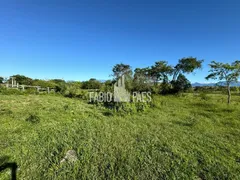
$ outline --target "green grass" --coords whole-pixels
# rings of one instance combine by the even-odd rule
[[[106,114],[104,109],[86,103],[80,100],[48,95],[0,95],[0,161],[16,162],[19,166],[17,173],[18,179],[148,179],[240,179],[240,97],[234,96],[232,105],[228,106],[226,102],[226,97],[221,95],[209,95],[209,100],[202,100],[200,96],[195,96],[188,94],[181,97],[171,96],[154,96],[154,103],[155,107],[142,113],[123,116],[115,114]],[[76,150],[79,160],[73,164],[60,164],[61,160],[69,149]],[[0,179],[9,179],[9,172],[5,171],[0,174]]]

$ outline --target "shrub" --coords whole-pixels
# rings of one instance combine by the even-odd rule
[[[73,86],[67,86],[65,92],[64,90],[63,95],[66,97],[70,97],[71,98],[76,97],[77,93],[77,88]]]
[[[173,93],[177,93],[186,91],[191,88],[191,84],[189,80],[182,74],[179,74],[179,75],[176,81],[172,81],[171,83],[173,88],[172,91]]]
[[[55,87],[56,92],[62,94],[62,96],[67,89],[67,86],[65,82],[60,82],[62,83],[57,84]]]
[[[171,88],[170,84],[169,84],[165,82],[163,84],[162,82],[160,89],[161,87],[161,89],[160,93],[163,94],[167,94],[171,93]]]
[[[87,100],[89,97],[88,91],[84,90],[78,90],[76,96],[78,98],[85,100]]]
[[[88,81],[82,82],[82,88],[85,89],[100,89],[101,87],[101,83],[95,79],[93,78]]]
[[[7,95],[19,95],[34,94],[39,94],[39,92],[37,92],[36,88],[27,88],[23,91],[19,89],[15,89],[11,88],[1,87],[0,90],[0,94]]]
[[[69,85],[71,86],[66,86],[66,88],[61,94],[66,97],[73,98],[77,98],[84,99],[84,100],[88,99],[88,91],[79,89],[79,88],[73,85]]]
[[[21,92],[24,94],[39,94],[39,92],[37,92],[36,88],[28,88],[23,91]]]

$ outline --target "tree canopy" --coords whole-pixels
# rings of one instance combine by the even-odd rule
[[[191,57],[186,57],[188,58],[184,58],[180,59],[178,63],[174,68],[173,80],[176,80],[178,75],[181,73],[190,73],[194,72],[194,70],[202,68],[202,64],[204,60],[198,60],[197,58]]]
[[[123,75],[131,76],[132,75],[132,71],[131,66],[126,64],[120,63],[121,64],[116,64],[113,68],[113,70],[112,68],[114,78],[117,79]]]
[[[216,80],[217,79],[221,81],[223,80],[226,81],[226,86],[228,90],[228,102],[230,105],[231,95],[230,84],[233,82],[237,82],[239,78],[240,74],[240,61],[236,61],[230,64],[228,63],[224,63],[213,61],[209,65],[211,69],[210,68],[210,73],[206,78],[207,80],[212,79]]]
[[[156,82],[161,81],[168,82],[168,76],[172,74],[173,70],[172,66],[168,65],[166,61],[158,61],[154,63],[156,64],[155,65],[151,67],[150,73],[155,83]]]

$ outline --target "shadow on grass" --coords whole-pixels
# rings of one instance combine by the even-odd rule
[[[104,116],[113,116],[113,113],[108,111],[106,111],[102,113]]]
[[[17,164],[14,162],[7,162],[9,161],[9,157],[7,156],[2,156],[4,157],[0,157],[0,172],[4,171],[4,170],[9,168],[11,171],[11,178],[12,180],[16,180]]]
[[[192,127],[194,124],[193,122],[189,122],[177,121],[172,121],[172,123],[182,126]]]

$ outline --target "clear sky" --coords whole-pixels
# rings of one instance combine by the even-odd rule
[[[112,68],[116,63],[125,63],[131,65],[133,69],[137,67],[144,67],[153,65],[156,60],[167,60],[171,65],[175,65],[180,58],[190,56],[205,60],[203,70],[197,71],[195,75],[186,76],[193,82],[207,82],[204,78],[209,70],[207,65],[212,60],[224,62],[231,62],[240,58],[240,0],[204,0],[198,1],[192,0],[140,1],[123,0],[115,1],[98,1],[88,0],[84,1],[58,0],[14,0],[0,0],[0,59],[1,67],[0,76],[9,76],[15,74],[22,74],[30,77],[43,79],[60,78],[67,80],[87,80],[91,78],[96,78],[101,80],[108,79]]]

